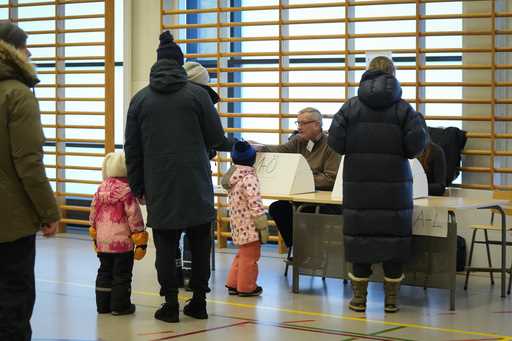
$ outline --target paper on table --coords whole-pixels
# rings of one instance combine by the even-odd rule
[[[414,207],[413,212],[413,226],[412,230],[414,235],[418,235],[436,237],[447,237],[448,231],[448,221],[447,223],[448,210],[442,208]]]

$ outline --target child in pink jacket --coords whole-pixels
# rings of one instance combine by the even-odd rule
[[[98,313],[111,313],[115,315],[123,315],[135,313],[135,306],[131,302],[131,284],[134,259],[142,259],[145,254],[148,237],[139,205],[128,184],[124,152],[107,154],[103,163],[103,181],[95,194],[91,205],[90,218],[90,234],[94,241],[100,264],[96,281],[96,301]]]
[[[244,141],[238,141],[233,147],[231,155],[233,161],[236,166],[229,171],[222,180],[223,185],[229,192],[229,200],[230,222],[233,243],[239,246],[239,250],[233,261],[227,280],[226,286],[230,295],[249,296],[256,296],[261,295],[263,289],[257,285],[258,269],[257,263],[260,257],[260,250],[261,242],[266,242],[268,238],[268,227],[267,220],[260,194],[260,185],[253,165],[255,161],[256,153],[250,144]]]

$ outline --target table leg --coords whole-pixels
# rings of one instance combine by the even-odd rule
[[[451,269],[452,269],[449,274],[450,300],[450,311],[455,311],[455,301],[456,279],[456,257],[457,251],[456,253],[457,237],[457,225],[456,216],[454,211],[448,211],[448,219],[449,227],[454,224],[455,228],[453,229],[449,228],[448,233],[448,237],[452,246],[452,250],[450,252],[450,263],[452,264]]]
[[[298,293],[299,291],[299,271],[297,266],[295,266],[296,259],[295,254],[295,252],[294,252],[292,264],[292,292],[294,293]],[[293,241],[295,246],[296,240],[296,234],[295,227],[296,215],[297,211],[299,208],[297,204],[296,203],[292,203],[292,208],[293,212],[292,219]]]
[[[450,311],[455,311],[455,289],[450,289]]]
[[[299,272],[296,266],[293,266],[292,277],[292,292],[294,293],[298,293],[299,291]]]
[[[501,297],[506,297],[506,276],[507,272],[506,263],[506,248],[507,244],[506,237],[506,216],[504,210],[500,206],[496,206],[496,209],[500,212],[501,216],[501,225],[502,231],[501,229],[502,234],[501,239],[501,276]]]

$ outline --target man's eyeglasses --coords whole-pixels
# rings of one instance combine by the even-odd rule
[[[315,120],[312,120],[308,121],[295,121],[295,124],[298,126],[303,126],[313,122],[318,122]]]

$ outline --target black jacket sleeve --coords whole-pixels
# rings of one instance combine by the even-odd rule
[[[429,195],[436,196],[441,196],[445,193],[446,169],[446,161],[444,152],[441,147],[435,144],[432,144],[432,150],[429,162],[429,167],[427,176],[428,178],[428,188]]]
[[[197,99],[199,103],[201,112],[200,119],[201,127],[205,143],[208,150],[212,149],[216,149],[224,144],[226,139],[220,118],[212,102],[210,97],[206,91],[197,92],[196,100]]]
[[[328,145],[336,152],[341,155],[345,154],[346,142],[346,131],[348,124],[347,113],[350,109],[350,101],[347,101],[335,115],[332,121],[331,125],[329,129],[328,140]]]
[[[128,179],[130,187],[135,196],[139,198],[143,197],[145,192],[144,187],[144,161],[143,148],[141,134],[141,129],[139,119],[140,101],[137,95],[132,98],[128,111],[125,132],[125,140],[124,149],[125,153]]]
[[[239,139],[232,137],[224,137],[224,141],[219,145],[213,149],[209,149],[208,152],[208,156],[210,160],[214,158],[217,154],[217,151],[227,152],[231,152],[234,144],[239,141]]]
[[[231,152],[234,144],[240,140],[234,137],[224,137],[223,140],[223,142],[219,145],[215,147],[215,150],[220,151],[227,152]]]
[[[428,138],[426,124],[420,113],[416,112],[409,104],[404,101],[401,104],[406,106],[405,124],[403,129],[404,143],[404,151],[405,155],[408,159],[412,159],[418,156],[424,149]]]

